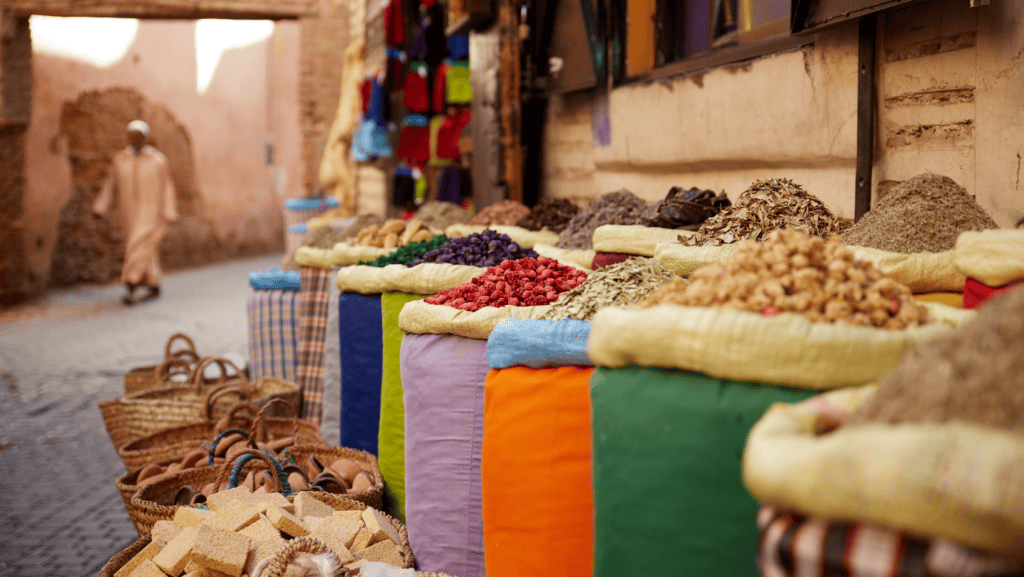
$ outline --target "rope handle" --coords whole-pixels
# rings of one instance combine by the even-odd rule
[[[165,358],[169,358],[183,352],[189,352],[196,357],[196,361],[199,358],[196,349],[194,341],[188,336],[182,333],[175,333],[169,337],[165,347]],[[173,344],[178,340],[184,340],[187,347],[175,353],[171,352]]]
[[[251,436],[249,432],[239,428],[229,428],[218,433],[211,445],[209,453],[208,465],[213,465],[217,448],[221,440],[228,435],[233,434],[241,434],[246,440],[251,440]]]
[[[252,438],[256,439],[261,442],[266,442],[268,434],[265,419],[268,418],[265,414],[272,405],[280,404],[287,408],[293,420],[293,430],[292,437],[297,439],[298,434],[299,420],[294,408],[288,402],[281,398],[272,398],[261,407],[252,426]]]
[[[251,402],[247,400],[240,400],[229,408],[221,418],[214,426],[214,431],[218,432],[230,427],[233,420],[238,419],[244,419],[251,423],[255,418],[255,409]],[[238,412],[244,410],[248,412],[238,416]]]
[[[236,488],[242,471],[246,464],[255,459],[262,461],[272,469],[276,475],[277,486],[276,491],[287,497],[293,493],[282,466],[276,459],[267,452],[253,449],[246,449],[236,454],[232,459],[236,459],[233,464],[228,460],[218,474],[217,487],[227,481],[229,489]]]
[[[315,555],[322,554],[328,554],[332,556],[338,570],[335,575],[341,575],[344,569],[336,555],[324,542],[312,536],[308,535],[290,541],[274,555],[267,570],[263,573],[263,577],[281,577],[285,574],[289,562],[299,553],[306,553]]]
[[[165,359],[155,370],[154,373],[158,383],[168,383],[173,375],[178,374],[185,374],[190,378],[192,369],[191,364],[188,360],[173,356]]]
[[[204,385],[204,374],[206,367],[215,362],[221,369],[221,375],[217,378],[216,385],[224,384],[228,379],[228,373],[227,369],[229,366],[235,370],[235,374],[241,376],[241,371],[234,363],[227,359],[219,357],[209,357],[200,361],[195,368],[191,376],[191,380],[195,387],[197,394],[201,393]]]
[[[203,413],[206,421],[214,421],[213,412],[215,405],[215,400],[224,394],[231,393],[236,393],[241,401],[250,401],[255,391],[247,383],[237,382],[226,383],[215,386],[206,393],[203,403]]]

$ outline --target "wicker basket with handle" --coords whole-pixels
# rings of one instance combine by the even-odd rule
[[[124,374],[125,394],[130,395],[157,385],[163,380],[160,371],[162,365],[157,365],[138,367],[131,369]],[[191,338],[182,333],[176,333],[167,340],[164,355],[164,361],[171,359],[178,359],[193,365],[199,361],[200,357],[195,349],[195,345]],[[172,352],[172,348],[177,340],[185,341],[185,347]]]

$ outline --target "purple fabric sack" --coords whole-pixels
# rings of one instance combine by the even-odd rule
[[[485,577],[480,466],[483,435],[485,379],[490,369],[486,355],[487,342],[450,335],[426,335],[406,334],[403,339],[401,353],[401,371],[405,410],[406,520],[411,548],[415,553],[420,572],[443,572],[462,577]]]

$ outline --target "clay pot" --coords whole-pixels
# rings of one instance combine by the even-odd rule
[[[277,452],[289,446],[293,445],[295,441],[294,437],[289,436],[269,441],[266,445],[272,450],[269,452]]]
[[[184,456],[181,462],[181,470],[189,469],[197,466],[205,466],[208,459],[208,451],[204,451],[203,449],[197,449]]]
[[[358,474],[362,472],[362,470],[357,463],[349,459],[342,458],[334,461],[329,467],[331,469],[336,472],[350,484]]]
[[[237,433],[233,433],[221,439],[216,448],[215,456],[220,457],[224,457],[226,454],[229,448],[239,441],[244,440],[243,436]]]
[[[161,474],[163,472],[163,468],[158,465],[154,463],[150,463],[141,470],[137,476],[137,483],[140,483],[146,479],[155,475]]]
[[[367,491],[373,486],[373,482],[365,472],[360,472],[353,480],[349,494],[359,494]]]

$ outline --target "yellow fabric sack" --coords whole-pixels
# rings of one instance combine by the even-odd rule
[[[331,269],[333,265],[333,251],[330,249],[324,249],[304,246],[297,249],[295,255],[295,261],[299,266],[327,269]]]
[[[588,272],[592,270],[593,259],[596,255],[596,251],[588,249],[564,249],[554,246],[554,244],[542,243],[534,246],[533,249],[541,256],[554,259],[561,264],[581,269]]]
[[[814,434],[821,404],[826,403],[852,410],[872,394],[874,386],[831,392],[795,405],[775,404],[754,427],[749,435],[743,458],[743,481],[750,492],[762,502],[816,516],[879,524],[918,534],[945,537],[964,544],[999,552],[1020,552],[1021,537],[1024,533],[1024,486],[1018,481],[1024,477],[1024,440],[1015,434],[959,423],[941,424],[870,425],[839,429],[821,437]]]
[[[496,225],[489,226],[464,224],[454,224],[445,229],[445,233],[449,238],[462,237],[489,229],[508,236],[522,248],[532,248],[539,243],[545,243],[552,244],[557,242],[558,235],[550,231],[533,231],[516,226]]]
[[[598,366],[621,367],[631,364],[652,367],[686,369],[719,378],[822,390],[863,384],[875,381],[889,372],[910,348],[953,330],[954,325],[973,317],[974,313],[935,303],[922,303],[935,318],[949,320],[901,331],[810,322],[801,315],[790,313],[770,317],[726,308],[687,307],[676,305],[660,305],[647,309],[628,309],[613,307],[600,310],[595,317],[588,345],[589,355]]]
[[[966,278],[955,266],[953,251],[934,253],[927,252],[907,254],[889,252],[865,247],[852,246],[855,259],[870,262],[883,273],[897,281],[906,285],[916,294],[937,292],[962,291]]]
[[[662,243],[676,243],[680,236],[686,237],[694,235],[694,231],[679,230],[644,226],[640,225],[602,225],[595,230],[593,236],[593,247],[596,252],[629,254],[650,257],[654,257],[657,244]]]
[[[359,264],[361,262],[369,262],[397,251],[397,248],[381,248],[369,246],[359,246],[353,245],[347,242],[342,242],[334,245],[331,258],[334,264],[344,266]]]
[[[467,282],[485,272],[484,268],[461,265],[426,263],[412,267],[396,264],[383,267],[374,267],[363,265],[350,266],[339,269],[336,279],[336,284],[341,292],[351,292],[363,294],[373,294],[397,292],[415,295],[432,295],[440,291],[449,289]]]
[[[670,272],[682,277],[688,277],[696,270],[705,266],[716,263],[734,253],[737,244],[732,244],[720,246],[706,246],[694,247],[686,246],[676,243],[658,243],[655,249],[654,256],[655,260]]]
[[[999,287],[1024,278],[1024,229],[1007,229],[1005,230],[990,230],[979,232],[965,232],[960,235],[953,251],[955,267],[964,275],[975,279],[991,287]]]
[[[478,340],[487,340],[494,329],[500,322],[509,318],[526,319],[538,319],[551,308],[550,305],[525,307],[511,306],[499,307],[487,307],[474,312],[466,311],[443,305],[433,305],[420,301],[404,304],[398,320],[400,329],[407,334],[450,334]]]

